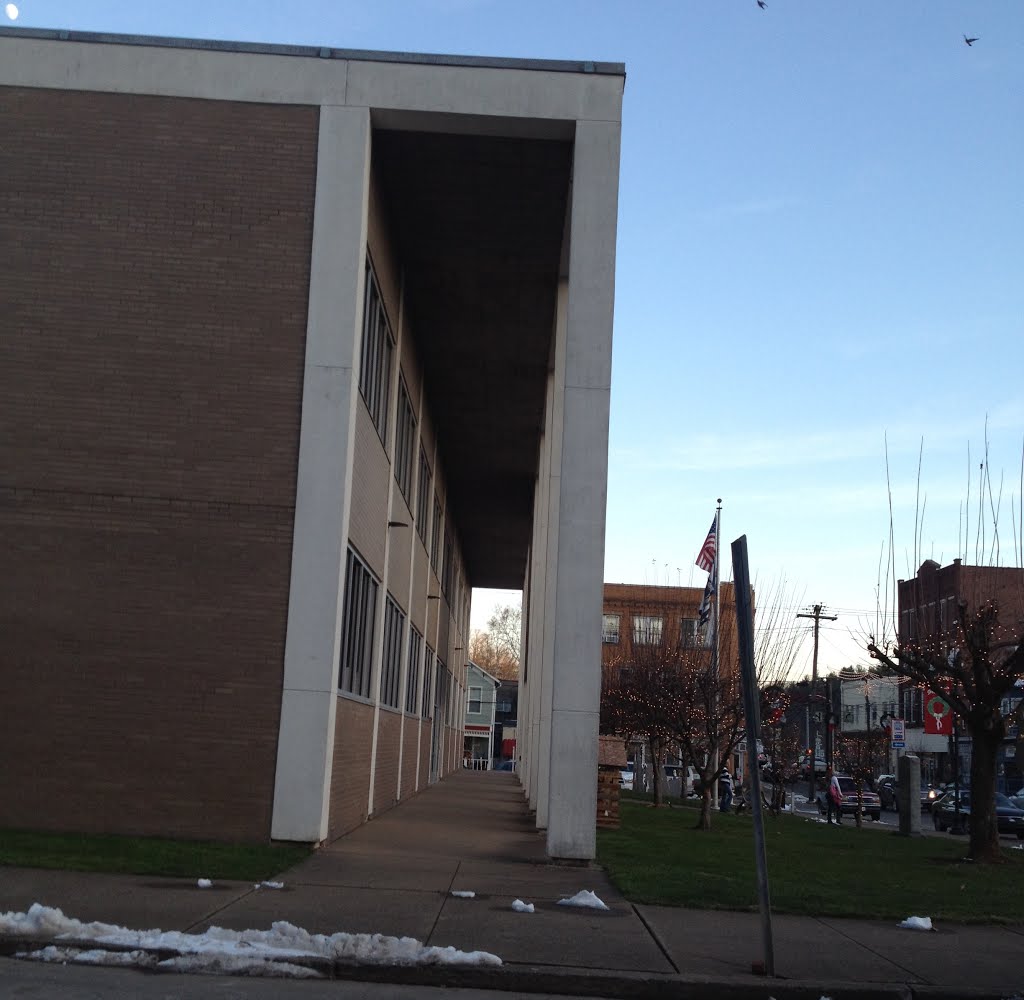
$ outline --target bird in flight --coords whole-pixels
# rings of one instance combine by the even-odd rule
[[[972,46],[975,41],[980,39],[977,37],[968,38],[965,34],[964,36],[964,41],[968,46]]]
[[[766,9],[766,5],[765,0],[757,0],[757,3],[760,9]]]

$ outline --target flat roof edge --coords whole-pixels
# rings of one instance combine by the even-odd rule
[[[625,64],[612,62],[555,60],[398,52],[247,42],[89,32],[71,30],[0,26],[0,37],[28,38],[61,41],[171,48],[359,61],[418,64],[456,67],[510,69],[602,75],[625,76]]]

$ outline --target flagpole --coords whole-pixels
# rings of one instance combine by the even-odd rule
[[[718,497],[715,518],[715,540],[714,561],[712,569],[715,593],[713,602],[712,615],[713,640],[711,650],[711,661],[713,686],[712,719],[712,735],[713,739],[712,756],[712,810],[720,800],[718,781],[721,769],[719,750],[719,727],[718,723],[719,701],[718,681],[719,675],[719,605],[720,589],[719,560],[721,548],[720,520],[722,499]]]

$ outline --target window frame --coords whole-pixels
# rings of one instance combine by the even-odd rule
[[[376,617],[376,604],[381,584],[364,561],[350,546],[347,551],[345,585],[339,661],[338,687],[343,693],[369,700],[371,693]]]
[[[602,644],[619,644],[621,637],[621,614],[602,614]],[[614,631],[609,627],[609,623],[611,619],[615,620]]]
[[[365,267],[365,284],[359,386],[361,395],[382,443],[386,442],[392,366],[395,353],[395,339],[371,260],[367,255]]]
[[[379,698],[381,705],[399,710],[402,704],[400,683],[401,677],[403,639],[406,628],[406,615],[389,592],[386,597],[384,620],[383,646]]]
[[[634,615],[632,619],[633,645],[655,646],[660,645],[664,642],[664,627],[665,621],[664,616],[650,615]]]

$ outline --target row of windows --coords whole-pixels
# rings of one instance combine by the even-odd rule
[[[632,618],[632,640],[634,645],[660,645],[664,642],[665,620],[663,616],[635,615]],[[682,618],[680,624],[679,645],[688,648],[702,648],[707,645],[708,637],[706,626],[700,626],[697,618]],[[602,641],[606,644],[618,644],[620,640],[621,615],[615,614],[604,614],[602,620]]]
[[[347,558],[340,654],[339,689],[370,700],[376,608],[380,585],[364,562],[350,548]],[[424,653],[422,694],[418,707],[423,718],[433,717],[432,680],[436,655],[416,628],[407,622],[407,617],[391,596],[387,594],[384,612],[384,625],[380,693],[380,703],[397,709],[402,706],[401,687],[402,644],[407,628],[409,636],[404,706],[407,713],[416,714],[420,675],[421,653]],[[452,692],[450,674],[440,658],[436,658],[438,675],[449,677],[439,695],[438,705],[444,705],[446,722],[451,723],[451,705],[441,699],[449,699]]]
[[[456,576],[451,532],[444,530],[444,512],[438,497],[432,488],[432,473],[426,452],[421,442],[418,451],[418,468],[414,468],[417,450],[417,420],[405,380],[399,374],[393,467],[395,478],[412,513],[414,472],[416,476],[415,519],[417,531],[423,543],[427,545],[427,519],[431,514],[430,500],[433,495],[432,517],[429,543],[431,567],[441,582],[441,590],[454,610],[460,628],[465,626],[468,612],[456,598],[461,596],[461,576]],[[389,396],[395,347],[395,340],[372,265],[367,259],[360,378],[360,391],[382,442],[386,442]]]

